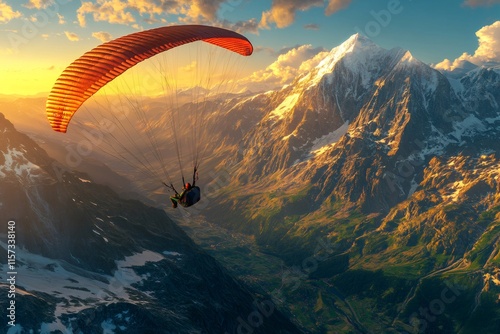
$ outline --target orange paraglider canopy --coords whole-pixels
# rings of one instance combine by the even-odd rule
[[[251,55],[253,51],[253,45],[245,37],[233,31],[221,28],[199,25],[183,25],[157,28],[130,34],[105,43],[98,46],[77,59],[65,69],[56,81],[48,97],[46,104],[46,111],[47,117],[53,129],[59,132],[66,132],[69,123],[74,114],[85,101],[109,82],[140,62],[160,53],[185,44],[197,41],[203,41],[245,56]]]

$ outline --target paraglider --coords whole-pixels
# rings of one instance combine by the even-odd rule
[[[167,187],[174,191],[174,195],[170,197],[171,202],[173,208],[177,208],[178,204],[180,204],[184,207],[189,207],[195,204],[201,200],[201,191],[199,187],[195,185],[198,178],[197,169],[195,166],[193,173],[193,179],[192,184],[183,180],[182,181],[186,183],[184,183],[182,192],[178,193],[174,186],[172,184],[168,185],[166,183],[162,183]]]
[[[201,191],[199,187],[189,184],[191,183],[186,183],[183,188],[183,190],[180,194],[176,192],[170,199],[172,203],[172,208],[177,208],[178,204],[180,204],[184,207],[189,207],[195,204],[200,201],[201,197]]]
[[[126,35],[102,44],[87,52],[70,64],[62,73],[56,81],[47,99],[46,106],[46,114],[52,128],[58,132],[66,133],[69,125],[74,115],[86,101],[107,84],[141,62],[161,53],[199,40],[243,56],[250,56],[253,51],[253,46],[247,38],[233,31],[221,28],[201,25],[180,25],[156,28]],[[184,181],[184,194],[178,194],[171,182],[166,186],[175,191],[174,197],[178,196],[178,202],[185,206],[193,205],[200,198],[199,187],[195,186],[195,179],[188,190]],[[195,174],[198,167],[198,162],[194,161]]]
[[[130,34],[105,43],[98,46],[77,59],[65,69],[56,81],[49,95],[46,105],[46,113],[53,130],[60,132],[66,132],[69,123],[74,114],[85,101],[106,84],[140,62],[160,53],[185,44],[200,41],[216,45],[244,56],[252,55],[253,49],[252,44],[243,36],[235,32],[221,28],[198,25],[186,25],[162,27]]]

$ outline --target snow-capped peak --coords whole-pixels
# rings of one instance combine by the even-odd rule
[[[358,33],[353,35],[342,44],[332,49],[328,55],[317,65],[318,72],[318,76],[322,76],[325,74],[330,73],[335,65],[340,60],[344,58],[348,55],[355,55],[357,54],[362,55],[366,53],[366,51],[380,51],[381,48],[374,43],[369,39],[367,37],[363,36]]]
[[[367,87],[372,84],[372,78],[378,76],[381,71],[397,61],[404,60],[408,62],[414,59],[408,51],[400,48],[395,48],[388,50],[381,47],[376,44],[368,38],[358,33],[353,35],[342,44],[332,49],[328,55],[317,65],[315,74],[311,79],[311,85],[316,85],[324,76],[333,72],[336,65],[341,61],[345,67],[353,73],[359,74],[362,79],[363,86]]]

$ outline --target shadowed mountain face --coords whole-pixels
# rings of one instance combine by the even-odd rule
[[[98,333],[106,329],[122,333],[237,333],[251,330],[255,333],[301,333],[298,329],[278,311],[268,299],[254,297],[242,284],[230,277],[218,263],[195,245],[167,216],[162,210],[146,206],[138,201],[124,200],[109,188],[93,183],[87,175],[72,172],[53,160],[33,141],[19,132],[0,113],[0,209],[4,230],[1,235],[7,235],[7,221],[14,222],[15,238],[15,322],[18,332],[40,331],[45,332]],[[3,237],[0,243],[2,272],[1,293],[6,297],[9,289],[6,274],[13,271],[7,264],[7,238]],[[8,308],[10,300],[1,298],[1,308]],[[7,331],[11,327],[4,321],[3,330]]]

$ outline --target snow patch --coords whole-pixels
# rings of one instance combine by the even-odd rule
[[[310,151],[314,155],[319,155],[323,153],[335,145],[342,136],[347,133],[349,126],[349,121],[346,121],[344,124],[334,131],[319,138],[314,141]]]
[[[80,178],[78,179],[83,183],[91,183],[91,181],[89,180],[84,179]]]
[[[15,148],[8,148],[6,153],[3,153],[5,162],[0,168],[0,177],[5,177],[7,172],[15,173],[17,177],[24,177],[28,179],[32,179],[40,176],[41,168],[37,165],[34,164],[25,158],[24,153],[20,151]]]
[[[114,329],[115,331],[116,327],[113,323],[112,319],[107,319],[107,320],[102,322],[101,325],[102,330],[103,328],[102,334],[114,334]]]
[[[439,82],[439,80],[438,73],[434,71],[429,71],[428,73],[428,77],[423,80],[423,85],[426,90],[427,95],[428,94],[433,94],[437,89]]]
[[[454,123],[454,130],[451,134],[460,142],[463,136],[469,136],[477,132],[482,132],[486,131],[486,127],[484,125],[481,120],[480,120],[474,115],[470,115],[462,121]]]
[[[164,251],[163,254],[167,256],[181,256],[183,255],[177,252],[169,251]]]
[[[452,88],[457,95],[461,95],[465,89],[464,86],[460,80],[451,78],[447,78]]]
[[[296,104],[300,96],[300,93],[296,93],[290,95],[286,97],[282,103],[275,109],[270,113],[270,117],[273,118],[283,119],[286,115]]]
[[[152,251],[147,250],[130,256],[121,261],[116,262],[119,269],[121,268],[125,268],[133,266],[143,266],[149,262],[158,262],[164,259],[163,255]]]
[[[21,279],[18,285],[18,293],[36,291],[56,296],[61,300],[55,306],[54,315],[56,319],[53,323],[43,323],[40,329],[40,333],[51,333],[58,330],[64,333],[71,332],[71,328],[67,328],[60,320],[61,315],[76,313],[88,308],[95,308],[96,305],[127,301],[136,303],[138,294],[146,294],[142,291],[138,291],[133,285],[140,282],[145,278],[136,274],[132,267],[137,266],[143,266],[148,262],[158,262],[165,258],[162,254],[146,250],[116,262],[117,268],[113,276],[103,275],[88,271],[84,271],[80,269],[74,270],[73,266],[63,261],[47,258],[43,256],[31,253],[24,249],[16,249],[17,271]],[[6,281],[5,273],[9,271],[6,264],[1,264],[0,280]],[[22,328],[18,326],[10,329],[9,333],[22,333]],[[7,249],[7,243],[0,241],[0,247]],[[112,330],[111,322],[107,325],[106,330]]]
[[[410,198],[416,190],[417,189],[419,185],[415,180],[415,176],[414,176],[411,182],[411,184],[408,194],[407,198]]]

